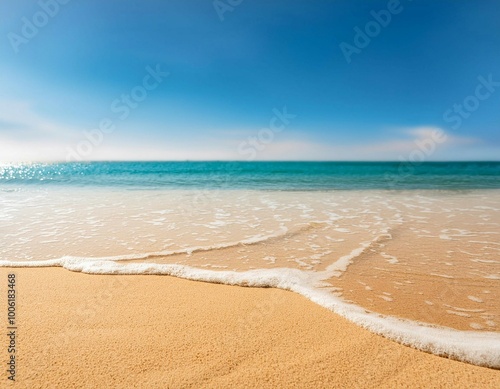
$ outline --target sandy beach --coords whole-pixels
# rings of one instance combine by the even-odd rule
[[[167,276],[127,276],[89,275],[56,268],[37,269],[1,268],[0,277],[6,286],[7,274],[16,273],[18,299],[17,303],[18,331],[17,372],[15,388],[97,388],[114,387],[160,388],[201,387],[217,388],[232,387],[329,387],[413,387],[494,388],[500,386],[500,372],[439,357],[406,347],[373,334],[294,293],[270,288],[248,288],[189,281]],[[14,387],[4,374],[2,385]],[[2,359],[7,359],[6,348],[2,346]]]
[[[162,1],[37,0],[33,1],[1,1],[0,90],[0,335],[0,389],[185,389],[295,388],[304,389],[427,388],[500,389],[500,71],[499,0],[427,1]]]

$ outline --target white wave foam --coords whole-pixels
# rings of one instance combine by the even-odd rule
[[[477,365],[500,369],[500,337],[498,333],[486,332],[461,331],[383,315],[368,311],[361,307],[344,301],[340,298],[324,290],[313,288],[317,283],[327,275],[340,271],[349,264],[352,258],[365,250],[368,244],[335,262],[335,266],[321,274],[286,268],[250,270],[245,272],[205,270],[174,264],[128,263],[118,262],[131,256],[116,257],[106,259],[67,257],[36,262],[28,261],[22,262],[0,261],[0,267],[62,267],[68,270],[92,274],[145,274],[168,275],[193,280],[234,285],[256,287],[273,287],[293,291],[369,330],[405,345],[424,351]]]

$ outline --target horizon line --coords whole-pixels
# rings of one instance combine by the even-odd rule
[[[104,160],[93,160],[71,161],[58,160],[48,161],[41,160],[39,161],[0,161],[0,165],[13,164],[21,165],[26,164],[36,164],[40,163],[51,164],[67,164],[90,163],[159,163],[163,162],[174,163],[197,162],[202,163],[212,162],[243,163],[326,163],[396,163],[415,164],[438,163],[500,163],[500,159],[496,160],[434,160],[420,161],[398,160],[298,160],[256,160],[252,161],[244,160],[219,160],[215,159],[205,160],[188,159],[164,160],[143,160],[139,159],[123,160]]]

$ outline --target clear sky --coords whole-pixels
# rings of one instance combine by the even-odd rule
[[[0,1],[0,161],[86,159],[109,160],[227,160],[393,160],[415,158],[429,160],[500,160],[500,4],[498,0],[465,1],[402,0],[380,1],[340,0],[334,1],[168,0],[44,0],[38,1],[6,0]]]

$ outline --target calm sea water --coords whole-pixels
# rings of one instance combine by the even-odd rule
[[[241,189],[286,190],[371,189],[477,189],[500,188],[500,162],[447,162],[437,163],[431,162],[414,164],[395,162],[91,162],[87,163],[68,163],[13,165],[0,165],[0,188],[7,189],[27,185],[60,185],[100,187],[115,187],[131,189]]]
[[[399,163],[271,162],[96,162],[0,166],[0,267],[60,267],[72,271],[94,274],[131,274],[166,275],[231,285],[276,287],[294,291],[376,333],[418,349],[479,365],[500,368],[500,294],[499,281],[500,191],[482,189],[500,189],[500,163],[475,162],[403,164]]]

